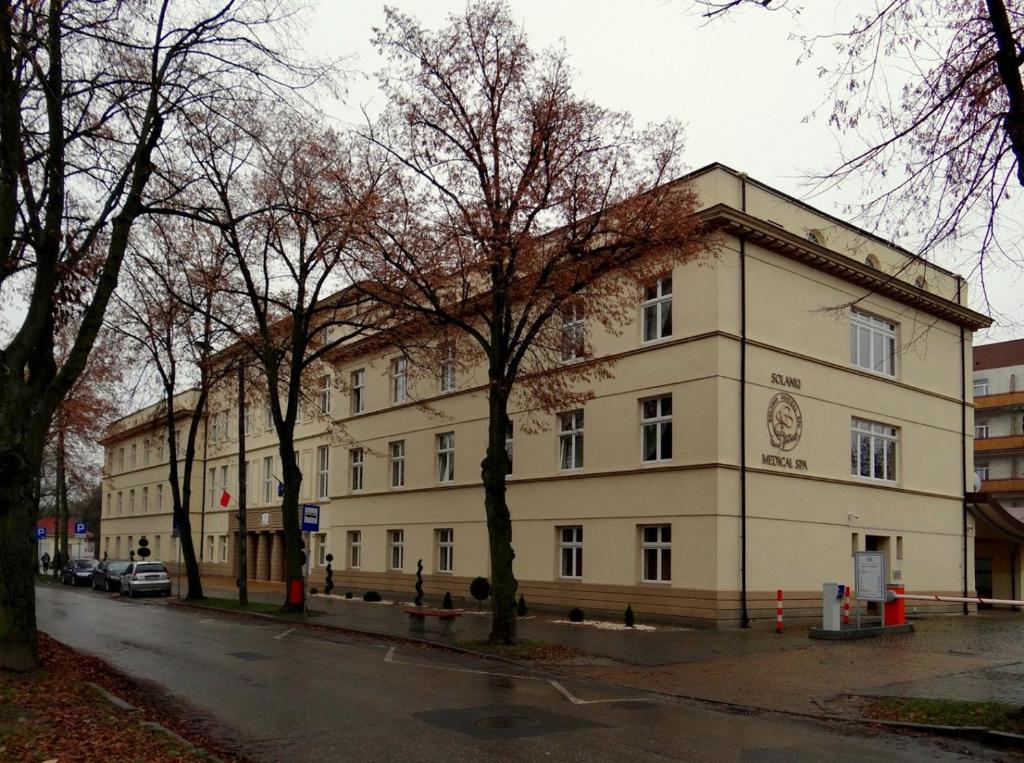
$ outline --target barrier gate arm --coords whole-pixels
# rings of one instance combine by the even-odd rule
[[[1016,600],[989,599],[977,597],[959,597],[932,595],[910,594],[899,594],[889,591],[886,594],[886,600],[890,602],[900,599],[907,600],[930,601],[957,603],[975,603],[989,605],[1000,605],[1024,607],[1024,601]]]

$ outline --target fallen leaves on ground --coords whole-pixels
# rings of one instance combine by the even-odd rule
[[[143,722],[158,722],[197,746],[226,761],[243,760],[203,736],[196,721],[188,719],[179,706],[157,689],[147,687],[119,673],[100,659],[75,651],[43,634],[39,634],[39,651],[43,667],[31,674],[0,673],[0,761],[58,761],[62,763],[80,763],[116,761],[145,761],[149,763],[180,763],[209,759],[155,729],[146,726]],[[121,710],[112,705],[88,683],[98,685],[134,706],[134,711]]]

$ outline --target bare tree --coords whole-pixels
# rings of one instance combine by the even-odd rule
[[[27,2],[0,1],[0,299],[23,298],[25,311],[0,353],[0,668],[28,670],[37,666],[31,532],[37,510],[35,488],[47,429],[60,403],[85,368],[118,277],[135,221],[143,210],[150,178],[177,153],[185,114],[206,109],[216,111],[258,90],[283,89],[298,71],[281,51],[288,8],[269,0],[196,0],[181,3],[66,0]],[[55,334],[66,326],[73,327],[71,349],[62,363],[54,356]]]
[[[812,177],[819,190],[857,179],[864,186],[863,218],[895,239],[914,239],[919,252],[926,255],[940,245],[968,238],[981,257],[1017,248],[1019,233],[1013,214],[1002,214],[1017,187],[1024,187],[1024,85],[1021,74],[1021,52],[1024,42],[1024,13],[1004,0],[932,0],[928,2],[889,0],[857,14],[849,28],[801,37],[806,61],[828,47],[835,60],[819,66],[830,124],[858,145],[839,165]],[[757,0],[698,0],[697,4],[709,18],[752,6],[801,10],[795,2]]]
[[[376,32],[375,43],[392,64],[381,80],[390,106],[365,136],[385,170],[386,200],[369,219],[358,269],[352,275],[359,290],[406,315],[415,335],[442,351],[453,340],[487,370],[488,444],[480,466],[490,547],[492,591],[492,642],[513,643],[517,638],[511,516],[506,498],[508,410],[512,394],[522,394],[534,406],[549,411],[589,398],[588,382],[608,373],[608,363],[590,355],[569,317],[579,315],[613,333],[634,310],[641,283],[705,252],[709,243],[692,216],[696,203],[692,193],[680,184],[662,185],[676,173],[681,146],[679,127],[671,123],[636,130],[627,114],[607,110],[574,94],[565,50],[533,51],[504,2],[479,2],[434,33],[397,11],[387,10],[387,25]],[[570,346],[575,362],[565,363]],[[393,332],[395,342],[408,339]]]

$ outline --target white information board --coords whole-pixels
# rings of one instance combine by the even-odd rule
[[[854,553],[854,579],[855,583],[854,598],[865,601],[885,602],[886,588],[886,561],[884,552],[872,551]]]

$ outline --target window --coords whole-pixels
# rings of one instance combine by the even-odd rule
[[[214,467],[209,469],[208,483],[209,487],[208,489],[209,493],[209,507],[212,508],[217,505],[217,500],[219,497],[216,492],[216,468]]]
[[[351,487],[351,492],[358,492],[363,490],[363,479],[364,473],[363,469],[364,463],[364,455],[362,447],[349,450],[350,457]]]
[[[121,537],[116,535],[115,540],[115,557],[120,559],[121,555]]]
[[[362,413],[365,408],[364,387],[365,389],[365,371],[361,369],[351,373],[351,413],[354,414]]]
[[[137,464],[137,445],[132,443],[131,448],[131,458],[130,462],[131,464],[131,468],[136,468]]]
[[[508,418],[506,428],[505,447],[508,461],[507,464],[506,474],[510,476],[513,472],[514,427],[512,420]]]
[[[440,392],[444,393],[453,391],[456,385],[455,378],[455,355],[454,348],[447,346],[443,351],[440,366]]]
[[[331,380],[330,376],[323,376],[320,383],[319,402],[320,413],[325,415],[330,413],[331,405]]]
[[[210,418],[210,441],[214,443],[218,442],[220,438],[220,413],[213,413]]]
[[[107,458],[106,463],[106,469],[108,474],[113,474],[114,460],[114,453],[112,450],[108,450],[106,454]]]
[[[274,422],[272,406],[268,402],[265,406],[265,429],[270,430],[274,429]]]
[[[218,500],[218,504],[211,504],[211,508],[215,505],[219,506],[219,502],[224,493],[228,491],[228,474],[229,468],[226,464],[221,467],[221,478],[220,489],[217,496]]]
[[[453,569],[454,529],[437,529],[438,555],[438,564],[437,569],[439,573],[452,573]]]
[[[644,342],[665,338],[672,335],[672,278],[669,276],[658,280],[652,285],[646,287],[644,291],[644,299],[641,305]]]
[[[438,482],[450,482],[454,480],[454,432],[446,432],[437,435],[437,452]]]
[[[159,559],[161,555],[161,536],[157,534],[154,538],[154,543],[153,554],[155,558]]]
[[[563,361],[568,362],[576,360],[583,356],[584,348],[584,315],[582,306],[576,304],[563,308],[561,315],[562,319],[561,352]]]
[[[106,497],[106,516],[113,516],[113,493],[108,493]]]
[[[151,442],[148,438],[144,440],[143,453],[143,464],[147,467],[150,463],[151,449]]]
[[[850,321],[850,356],[852,365],[889,376],[895,376],[896,326],[892,323],[853,309]]]
[[[870,267],[875,269],[879,269],[880,265],[879,259],[873,254],[870,254],[865,257],[864,263]]]
[[[247,437],[251,433],[252,425],[252,412],[250,406],[246,406],[244,409],[244,433]]]
[[[407,398],[407,385],[408,365],[406,357],[392,359],[391,366],[391,402],[394,404],[404,403]]]
[[[897,429],[886,424],[853,418],[852,422],[851,439],[851,473],[855,476],[891,481],[896,481],[896,463]]]
[[[327,543],[326,533],[317,533],[314,538],[316,550],[317,566],[322,567],[326,565]]]
[[[984,439],[989,437],[989,426],[987,420],[982,422],[975,422],[974,435],[975,439]]]
[[[162,511],[163,487],[162,483],[156,486],[156,508],[157,512]]]
[[[986,378],[982,379],[975,379],[973,383],[973,396],[976,397],[985,396],[989,394],[989,380]]]
[[[214,552],[215,542],[215,538],[212,534],[207,537],[207,545],[206,558],[212,561]]]
[[[361,566],[361,530],[348,531],[349,565],[351,569],[359,569]]]
[[[164,442],[162,438],[158,438],[156,442],[156,457],[157,463],[161,463],[163,460],[163,452]]]
[[[123,514],[123,493],[118,491],[117,498],[117,513],[119,516]]]
[[[389,567],[392,570],[401,570],[404,565],[404,530],[389,530],[388,533],[390,550]]]
[[[228,535],[218,535],[218,552],[217,561],[222,562],[227,562],[227,543]]]
[[[642,461],[646,463],[651,462],[666,461],[672,459],[672,395],[643,400],[641,406]]]
[[[318,475],[317,492],[318,498],[327,498],[329,493],[329,446],[318,446]]]
[[[125,470],[125,447],[120,447],[119,450],[119,471],[122,472]]]
[[[148,494],[149,492],[148,487],[142,487],[142,500],[141,509],[143,513],[148,513]]]
[[[986,481],[990,479],[990,464],[987,462],[977,462],[975,466],[974,470],[979,480]]]
[[[135,511],[135,489],[129,490],[129,494],[128,511],[129,515],[134,515]]]
[[[264,490],[263,501],[266,504],[270,504],[273,499],[273,484],[274,480],[273,471],[273,456],[268,456],[263,459]]]
[[[182,431],[180,427],[175,430],[175,458],[180,459],[182,451]]]
[[[641,528],[642,574],[642,582],[671,582],[671,525],[657,525],[655,526],[645,526]]]
[[[389,443],[391,486],[393,488],[399,488],[405,486],[405,440],[400,440]]]
[[[560,577],[578,579],[582,578],[582,567],[583,535],[581,526],[559,527]]]
[[[559,415],[559,453],[560,469],[564,471],[583,468],[583,434],[584,416],[582,410],[576,410]]]

